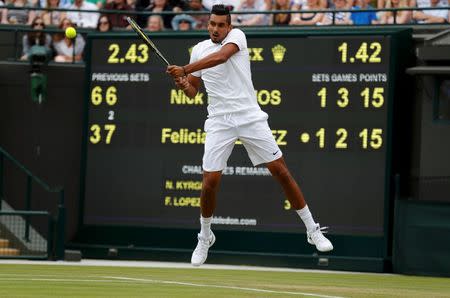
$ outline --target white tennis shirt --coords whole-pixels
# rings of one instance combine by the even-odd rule
[[[211,39],[200,42],[193,48],[190,61],[192,63],[220,50],[225,45],[232,42],[238,46],[239,51],[230,57],[226,62],[213,67],[191,73],[192,75],[202,78],[208,95],[208,117],[209,117],[255,109],[260,110],[251,78],[251,74],[249,54],[247,46],[247,42],[245,34],[239,29],[232,29],[221,43],[217,44],[212,42]]]

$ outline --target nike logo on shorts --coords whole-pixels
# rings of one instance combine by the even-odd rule
[[[275,152],[271,154],[276,155],[278,153],[278,149],[276,152]]]

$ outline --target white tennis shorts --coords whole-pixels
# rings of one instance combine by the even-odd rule
[[[235,143],[238,139],[242,142],[247,151],[249,157],[254,166],[273,161],[281,157],[282,153],[275,140],[267,121],[268,117],[267,113],[260,110],[253,110],[243,112],[227,114],[208,118],[205,122],[204,129],[206,133],[203,160],[203,170],[208,172],[217,171],[222,171],[227,165],[227,161],[234,147]]]

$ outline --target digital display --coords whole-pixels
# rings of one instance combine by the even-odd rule
[[[325,226],[329,226],[331,235],[348,235],[383,236],[389,165],[391,96],[389,86],[394,79],[390,70],[391,48],[391,36],[387,34],[346,36],[337,34],[321,35],[292,34],[269,36],[248,33],[247,38],[256,97],[262,109],[269,114],[269,124],[291,172],[299,184],[316,221]],[[84,225],[102,225],[198,229],[202,170],[201,166],[205,136],[203,125],[207,115],[207,95],[203,87],[195,98],[188,98],[181,90],[177,90],[172,80],[165,72],[165,67],[143,42],[131,35],[113,38],[99,35],[89,37],[87,115],[83,221]],[[280,187],[264,165],[253,167],[243,146],[238,141],[223,173],[213,224],[213,230],[305,233],[303,223],[291,208]],[[187,65],[192,47],[199,41],[206,39],[207,35],[183,35],[176,38],[156,35],[153,39],[160,50],[172,64]]]

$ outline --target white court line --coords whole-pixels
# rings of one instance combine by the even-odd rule
[[[344,297],[318,294],[299,292],[279,291],[269,290],[254,288],[241,287],[233,286],[215,285],[205,284],[192,283],[172,281],[158,280],[148,279],[134,278],[111,276],[103,276],[104,278],[108,278],[112,279],[133,281],[144,282],[156,283],[167,284],[171,284],[188,286],[199,287],[205,287],[218,288],[239,290],[266,293],[278,294],[297,295],[310,296],[314,297],[329,298],[342,298]]]
[[[0,277],[0,283],[4,281],[39,281],[62,282],[85,282],[92,283],[90,282],[105,283],[133,283],[137,282],[146,283],[172,284],[177,285],[199,287],[206,287],[217,288],[230,289],[255,292],[276,294],[297,295],[316,297],[323,298],[345,298],[340,296],[334,296],[319,294],[300,292],[278,291],[253,288],[232,286],[200,284],[196,283],[181,282],[161,280],[147,279],[111,276],[101,276],[105,279],[78,279],[56,278],[42,278],[47,275],[37,275],[42,276],[41,278],[37,277],[21,277],[23,278],[17,277]],[[19,276],[18,274],[14,276]]]
[[[0,278],[0,282],[5,281],[41,281],[62,282],[93,282],[114,283],[131,283],[131,281],[124,281],[108,279],[96,279],[98,280],[92,279],[73,279],[53,278]]]

